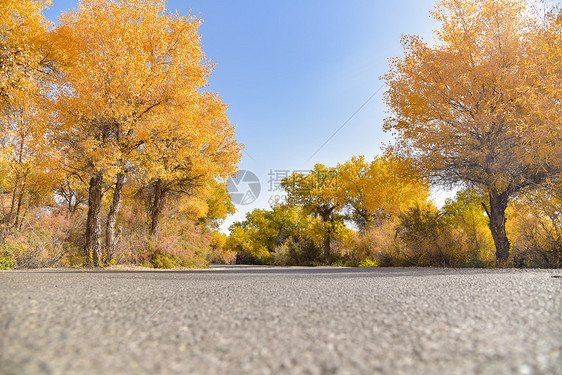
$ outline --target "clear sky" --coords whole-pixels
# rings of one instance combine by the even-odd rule
[[[381,130],[386,109],[382,99],[383,88],[380,78],[388,69],[388,58],[402,54],[400,39],[402,34],[417,34],[429,41],[436,25],[429,15],[435,0],[399,0],[387,1],[365,0],[230,0],[169,0],[168,9],[183,14],[191,13],[203,19],[201,32],[204,51],[217,65],[210,79],[209,90],[218,93],[229,106],[228,113],[232,122],[237,125],[237,140],[245,145],[244,156],[238,167],[254,172],[261,182],[261,194],[253,204],[237,205],[237,214],[227,220],[225,228],[235,220],[243,219],[245,213],[255,208],[268,208],[268,200],[281,192],[269,190],[277,180],[269,175],[272,170],[278,176],[287,171],[311,169],[316,162],[332,166],[361,154],[371,159],[380,152],[382,144],[391,142],[392,138]],[[61,12],[77,6],[79,0],[53,0],[53,6],[46,12],[47,18],[55,22]]]

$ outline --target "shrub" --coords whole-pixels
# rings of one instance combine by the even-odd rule
[[[29,214],[29,218],[24,220],[20,229],[7,233],[4,239],[3,249],[11,254],[11,258],[15,260],[14,268],[27,268],[50,267],[59,264],[66,252],[68,231],[72,224],[71,220],[66,217],[64,212],[60,211],[48,212],[38,210]]]
[[[121,231],[114,253],[114,263],[119,264],[135,264],[155,268],[178,268],[207,267],[210,256],[210,250],[212,238],[212,232],[200,221],[185,214],[173,211],[173,207],[165,210],[161,223],[159,235],[156,240],[147,237],[147,229],[144,223],[146,219],[146,213],[143,205],[138,202],[134,201],[129,205],[124,207],[118,219],[117,224]]]
[[[493,260],[491,256],[491,244],[487,241],[485,236],[480,236],[480,240],[474,243],[464,227],[455,225],[431,204],[415,206],[400,216],[396,229],[396,238],[394,249],[396,260],[393,265],[418,266],[478,267],[490,265]]]
[[[380,265],[389,266],[394,265],[395,233],[396,220],[386,220],[380,225],[372,225],[368,226],[365,232],[359,232],[355,234],[351,247],[352,256],[356,261],[358,265],[363,261],[368,261],[376,263]]]
[[[12,269],[16,266],[16,261],[12,255],[10,249],[3,246],[1,250],[0,251],[0,270],[7,270]]]
[[[509,262],[511,266],[520,267],[562,268],[562,199],[545,189],[537,189],[526,194],[513,201],[509,209],[508,223],[507,230],[513,246]]]
[[[275,253],[272,254],[273,258],[273,263],[279,265],[311,265],[321,260],[322,256],[322,250],[310,239],[302,239],[297,237],[288,239],[284,244],[276,249]]]
[[[209,251],[207,259],[210,263],[223,264],[231,264],[235,262],[236,253],[233,251],[224,247],[227,238],[224,234],[215,231],[212,235],[210,251]]]
[[[184,268],[203,267],[207,265],[204,259],[198,256],[188,249],[177,247],[174,241],[168,242],[159,241],[157,242],[147,239],[145,242],[145,247],[139,251],[140,255],[140,265],[161,269],[180,268]]]
[[[362,260],[358,265],[358,267],[365,268],[378,267],[378,265],[375,261],[368,259],[364,259],[366,260]]]

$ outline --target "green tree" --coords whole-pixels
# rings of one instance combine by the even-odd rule
[[[441,210],[445,222],[454,228],[462,230],[465,234],[468,243],[465,244],[473,255],[475,257],[487,258],[486,253],[492,250],[487,247],[494,241],[490,237],[490,233],[487,227],[488,220],[486,216],[483,204],[486,200],[486,196],[483,192],[472,189],[458,191],[454,199],[448,198]]]
[[[310,239],[310,232],[312,221],[300,206],[284,205],[276,205],[270,210],[256,209],[246,214],[245,220],[233,224],[230,228],[230,235],[227,242],[227,247],[234,251],[240,251],[248,253],[253,257],[261,261],[267,260],[272,253],[290,239],[297,241],[304,239]]]
[[[307,213],[321,219],[318,229],[323,233],[323,258],[325,263],[330,262],[331,252],[331,243],[332,239],[344,226],[344,217],[341,212],[345,205],[345,196],[342,187],[341,180],[338,176],[337,169],[327,167],[321,164],[316,164],[313,170],[308,174],[293,173],[290,177],[284,179],[281,184],[287,194],[289,204],[301,206]]]

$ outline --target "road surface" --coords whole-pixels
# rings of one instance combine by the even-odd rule
[[[72,271],[0,271],[0,374],[505,374],[562,374],[562,272],[551,270],[478,270],[401,268],[383,269],[258,267],[246,266],[216,266],[211,270],[148,272]]]

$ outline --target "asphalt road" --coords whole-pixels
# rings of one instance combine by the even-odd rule
[[[365,269],[333,268],[266,268],[243,266],[227,266],[209,270],[177,272],[31,271],[0,271],[0,374],[409,374],[562,374],[562,271],[547,270]]]

